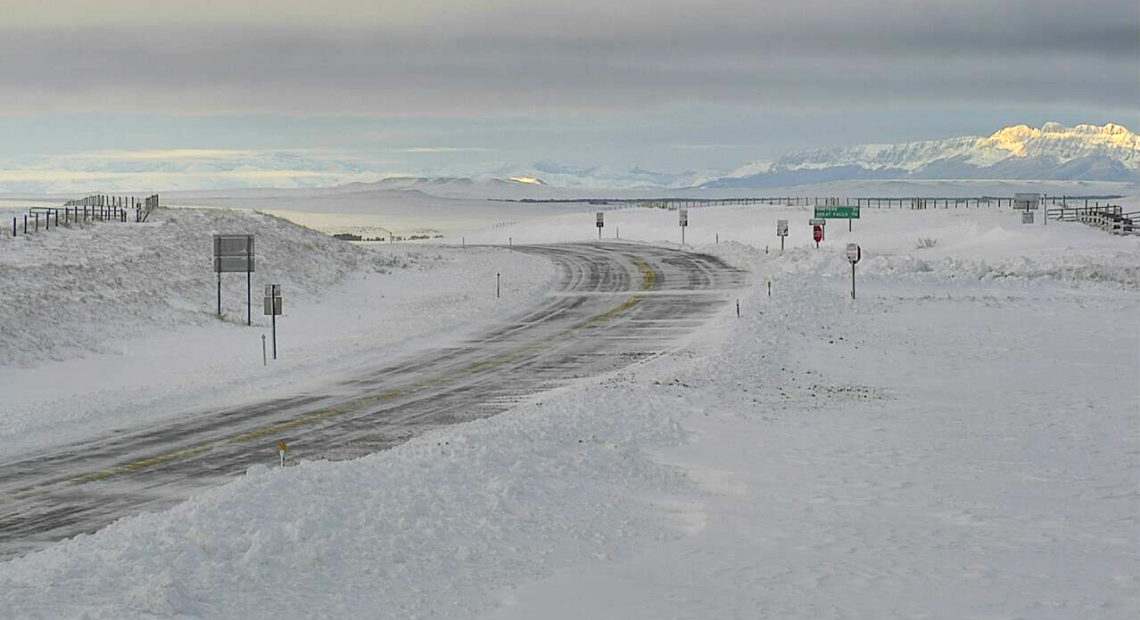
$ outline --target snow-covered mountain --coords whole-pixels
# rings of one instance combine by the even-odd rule
[[[807,150],[784,156],[773,162],[752,162],[724,177],[706,183],[703,187],[765,187],[848,179],[1010,179],[1132,181],[1140,180],[1140,138],[1125,127],[1111,123],[1101,126],[1080,124],[1072,127],[1049,121],[1039,129],[1021,125],[1004,128],[987,137],[972,136],[896,144],[871,144],[840,148]]]

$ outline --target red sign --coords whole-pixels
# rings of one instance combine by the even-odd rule
[[[824,238],[824,227],[816,224],[813,228],[813,238],[816,243],[821,242]]]

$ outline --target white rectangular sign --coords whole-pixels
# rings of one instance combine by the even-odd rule
[[[853,264],[858,262],[861,258],[861,249],[859,245],[854,243],[851,243],[846,245],[846,255],[848,260]]]
[[[777,235],[782,237],[788,235],[788,220],[778,220],[777,225]]]
[[[596,217],[596,224],[597,228],[604,228],[604,212],[597,212]]]
[[[681,227],[687,227],[688,222],[688,218],[687,209],[683,208],[679,210],[679,219]]]
[[[809,225],[814,226],[826,226],[826,219],[809,219]]]

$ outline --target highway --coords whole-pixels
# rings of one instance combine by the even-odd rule
[[[715,313],[728,309],[746,275],[713,257],[646,245],[603,243],[514,246],[514,250],[548,257],[560,271],[558,287],[537,307],[493,325],[483,334],[453,347],[428,350],[397,360],[386,359],[348,379],[331,380],[323,388],[247,406],[188,412],[172,421],[89,438],[80,443],[25,455],[0,464],[0,559],[24,554],[75,534],[95,531],[121,517],[166,508],[205,488],[223,484],[256,463],[274,464],[279,440],[287,442],[290,459],[349,459],[389,448],[433,428],[496,415],[521,400],[576,379],[604,374],[672,350]]]

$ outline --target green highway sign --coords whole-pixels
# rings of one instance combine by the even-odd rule
[[[815,218],[848,219],[860,219],[860,206],[817,206],[813,208]]]

